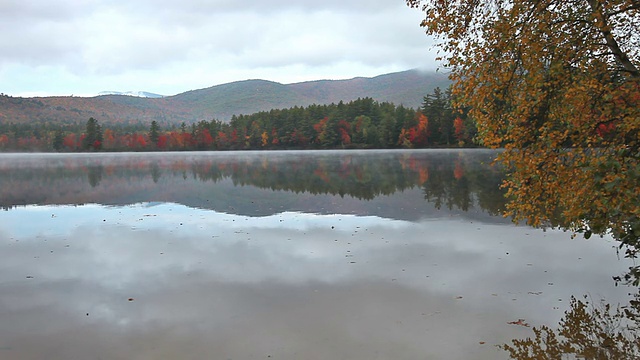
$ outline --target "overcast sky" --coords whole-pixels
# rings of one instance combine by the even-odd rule
[[[415,68],[435,69],[434,51],[430,41],[419,26],[422,15],[419,10],[407,8],[404,0],[255,0],[251,1],[223,0],[135,0],[123,1],[101,0],[0,0],[0,92],[16,96],[65,95],[94,95],[102,91],[120,91],[141,90],[168,95],[244,79],[263,79],[287,83],[323,79],[341,79],[363,76],[367,77]]]

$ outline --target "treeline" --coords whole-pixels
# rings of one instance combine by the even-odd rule
[[[58,125],[46,124],[0,124],[0,151],[132,151],[179,150],[296,149],[377,148],[417,148],[463,146],[472,145],[476,132],[475,125],[465,115],[452,109],[450,92],[436,88],[433,93],[426,96],[422,107],[417,110],[385,102],[380,103],[370,98],[359,99],[346,103],[279,109],[247,115],[233,116],[229,123],[216,120],[202,121],[188,125],[184,123],[179,126],[152,122],[149,128],[141,124],[136,125],[103,127],[96,119],[90,118],[86,124]]]

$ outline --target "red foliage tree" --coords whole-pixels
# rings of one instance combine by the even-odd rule
[[[5,134],[4,134],[0,136],[0,148],[6,148],[8,145],[9,141],[9,137]]]
[[[220,149],[224,149],[229,147],[229,140],[226,133],[222,131],[219,131],[217,135],[216,140],[217,148]]]
[[[351,126],[348,122],[344,120],[340,120],[338,123],[338,133],[339,131],[341,141],[343,145],[347,145],[351,143],[351,138],[350,134],[351,130]]]
[[[328,117],[324,117],[324,118],[320,120],[320,121],[313,125],[314,130],[317,132],[318,136],[323,132],[326,125],[329,119]]]
[[[68,150],[72,151],[77,149],[78,142],[77,141],[77,135],[75,134],[69,134],[64,137],[63,142],[63,146]]]
[[[309,141],[309,138],[308,138],[301,132],[296,129],[294,129],[291,134],[290,139],[291,137],[291,142],[293,145],[304,146],[308,145]]]
[[[402,129],[398,140],[398,144],[407,147],[424,147],[427,145],[429,136],[428,124],[428,120],[426,116],[420,112],[416,114],[417,120],[417,124],[409,129]]]
[[[209,149],[212,145],[214,142],[214,140],[210,133],[208,129],[202,129],[197,132],[196,142],[198,147],[201,148]]]
[[[165,149],[167,146],[169,139],[169,138],[166,134],[162,134],[158,136],[158,138],[157,145],[158,149]]]
[[[421,113],[417,113],[418,120],[418,124],[409,130],[409,139],[415,146],[422,147],[427,145],[428,141],[429,134],[428,129],[428,120],[426,116]]]

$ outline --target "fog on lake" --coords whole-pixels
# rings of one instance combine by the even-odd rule
[[[628,300],[628,289],[616,287],[611,277],[627,270],[630,262],[617,256],[615,242],[609,238],[582,239],[561,230],[533,228],[515,224],[501,216],[505,200],[500,185],[504,174],[490,165],[497,152],[486,150],[406,150],[398,151],[293,151],[82,154],[0,154],[0,277],[0,359],[268,359],[500,359],[508,356],[495,346],[517,337],[532,336],[531,326],[558,323],[571,297],[585,294],[614,303]]]

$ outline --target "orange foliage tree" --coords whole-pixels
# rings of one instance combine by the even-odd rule
[[[477,122],[479,139],[484,146],[506,148],[499,158],[507,167],[509,176],[505,183],[510,199],[508,213],[533,225],[554,224],[553,215],[560,215],[562,225],[586,235],[610,233],[624,244],[637,246],[640,235],[640,173],[639,153],[640,133],[640,3],[636,0],[456,0],[407,0],[408,6],[421,8],[426,15],[422,25],[428,34],[435,36],[454,83],[453,92],[457,106],[470,109],[469,115]]]
[[[407,129],[403,128],[399,136],[398,144],[404,147],[412,148],[414,147],[418,148],[422,147],[426,147],[428,143],[429,135],[428,125],[429,123],[427,117],[421,112],[416,113],[416,118],[417,124]]]
[[[103,146],[106,148],[111,148],[115,146],[116,142],[115,134],[114,134],[113,130],[109,129],[105,129],[103,135]]]

